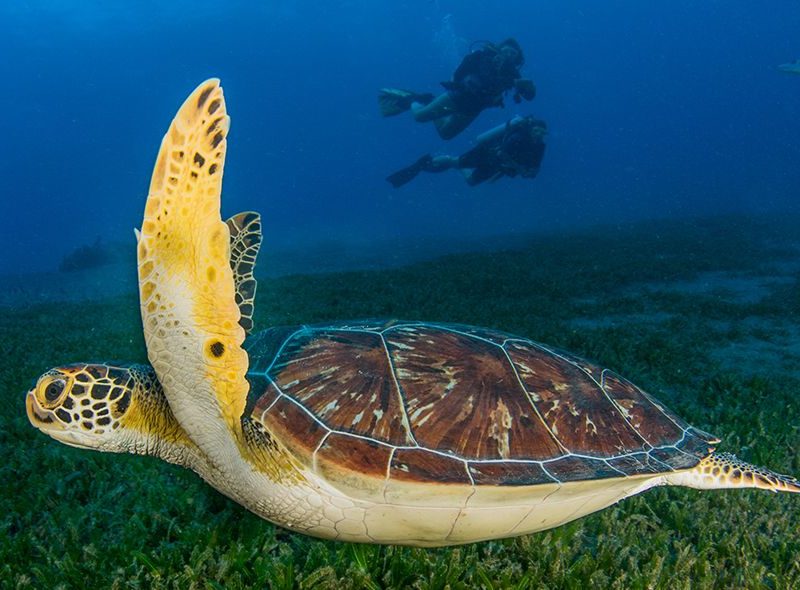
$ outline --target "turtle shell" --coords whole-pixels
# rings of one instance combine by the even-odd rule
[[[662,473],[693,467],[711,451],[717,439],[692,427],[633,384],[614,373],[568,353],[526,339],[491,330],[451,324],[374,322],[269,329],[248,341],[250,393],[246,414],[265,436],[278,438],[303,464],[325,476],[325,469],[346,470],[358,477],[371,476],[397,482],[521,486]]]

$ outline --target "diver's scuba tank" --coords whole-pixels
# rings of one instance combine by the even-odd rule
[[[529,118],[517,115],[505,123],[499,125],[481,134],[476,137],[476,143],[481,144],[492,141],[512,129],[520,125],[529,123]]]

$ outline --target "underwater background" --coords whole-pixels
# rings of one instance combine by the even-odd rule
[[[0,273],[53,269],[74,247],[102,240],[128,240],[139,219],[152,165],[165,126],[189,90],[206,77],[221,76],[232,109],[231,157],[225,171],[227,215],[250,207],[261,211],[272,248],[296,250],[320,244],[375,243],[399,237],[410,243],[421,237],[452,240],[643,219],[741,212],[796,211],[800,184],[800,109],[797,77],[779,72],[776,66],[799,57],[800,6],[794,1],[773,2],[768,10],[746,2],[555,2],[516,0],[488,4],[477,1],[379,1],[161,2],[78,2],[54,1],[2,2],[0,48],[0,73],[6,84],[0,100],[4,116],[4,213],[0,218]],[[538,85],[535,101],[487,110],[453,142],[440,141],[431,125],[414,125],[408,116],[381,119],[376,102],[378,88],[391,86],[438,93],[470,46],[483,39],[497,42],[512,35],[520,42],[527,59],[522,71]],[[478,134],[518,114],[533,114],[549,124],[545,161],[535,182],[505,181],[471,190],[454,174],[426,176],[396,191],[383,178],[426,152],[462,153]]]
[[[626,375],[696,426],[720,436],[722,449],[785,473],[800,473],[800,76],[777,68],[800,57],[800,2],[707,2],[455,1],[80,2],[54,1],[0,2],[0,107],[4,113],[0,169],[4,181],[0,222],[0,330],[4,355],[0,375],[0,588],[791,588],[800,586],[800,509],[797,499],[752,491],[705,493],[684,489],[657,489],[560,528],[521,538],[439,550],[345,545],[296,536],[259,519],[214,491],[193,474],[150,458],[108,455],[67,448],[33,430],[25,417],[24,392],[50,366],[81,360],[146,360],[137,304],[133,228],[139,225],[157,147],[178,105],[203,78],[221,77],[232,121],[225,175],[223,217],[249,208],[261,212],[264,225],[255,328],[360,317],[394,317],[486,325],[569,349]],[[408,116],[381,118],[375,95],[385,85],[437,93],[471,46],[514,36],[527,56],[522,72],[538,86],[535,101],[487,110],[459,137],[447,143]],[[427,152],[457,154],[469,149],[475,136],[517,114],[531,114],[548,122],[547,151],[537,179],[508,178],[471,189],[456,172],[423,176],[397,190],[384,177]]]

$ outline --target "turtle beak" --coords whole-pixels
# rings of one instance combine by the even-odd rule
[[[81,443],[78,436],[74,433],[67,430],[61,422],[56,417],[53,411],[41,407],[35,397],[34,390],[30,390],[26,396],[26,408],[28,417],[31,424],[45,434],[62,443],[76,448],[87,449],[92,449],[92,446]]]
[[[39,404],[32,389],[27,392],[26,397],[26,409],[29,420],[33,426],[46,432],[56,429],[61,429],[60,422],[55,417],[52,411],[42,408]]]

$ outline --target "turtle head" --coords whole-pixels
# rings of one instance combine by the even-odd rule
[[[171,412],[161,387],[152,368],[140,366],[119,366],[104,364],[74,364],[52,369],[43,374],[32,389],[27,393],[26,404],[28,418],[35,427],[58,441],[71,446],[113,452],[125,452],[141,454],[161,454],[165,442],[188,441]]]

